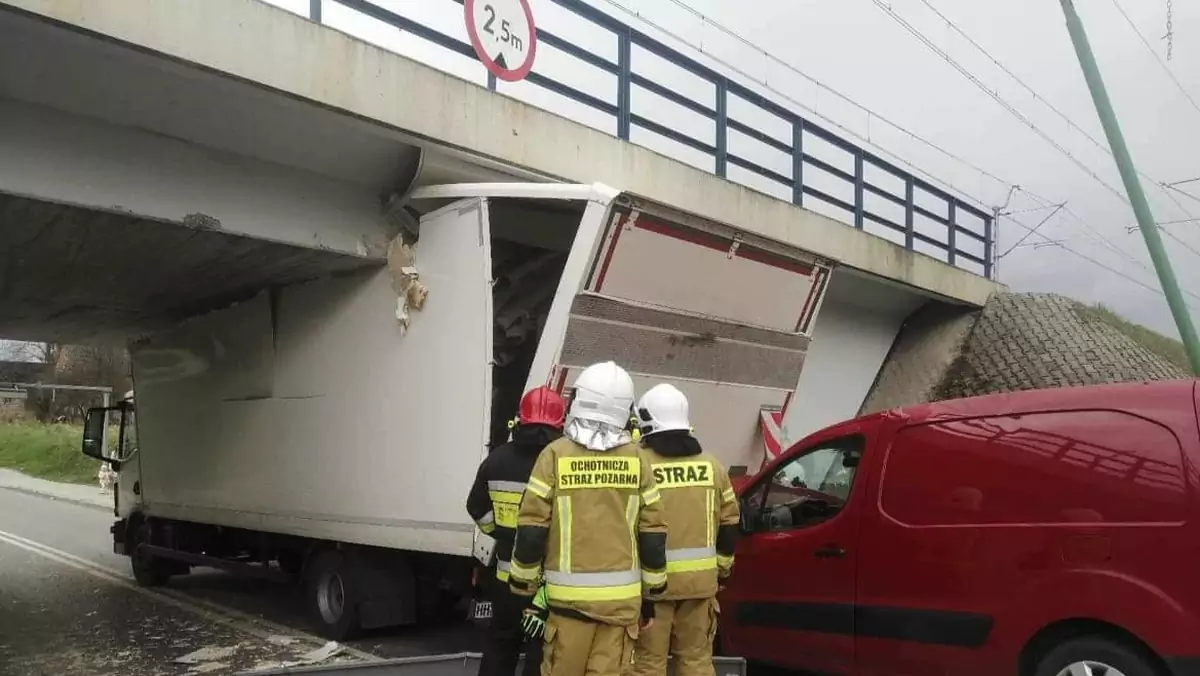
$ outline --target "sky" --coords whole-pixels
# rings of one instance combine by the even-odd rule
[[[1059,2],[1044,0],[738,0],[587,0],[590,4],[782,103],[885,157],[903,161],[982,208],[1007,207],[998,231],[998,279],[1018,291],[1056,292],[1108,306],[1134,320],[1173,336],[1177,333],[1140,234],[1129,229],[1135,222],[1068,36]],[[1167,72],[1200,102],[1200,3],[1162,0],[1079,0],[1078,7],[1158,222],[1200,217],[1200,181],[1167,189],[1158,185],[1200,177],[1200,105],[1188,99]],[[486,80],[482,65],[326,0],[322,10],[326,24],[480,84]],[[548,0],[530,0],[537,25],[609,59],[616,59],[616,40]],[[1169,254],[1190,306],[1200,309],[1200,221],[1162,225]],[[533,70],[615,103],[615,79],[542,43]],[[375,0],[376,4],[466,41],[462,7],[451,0]],[[613,119],[529,84],[500,83],[500,91],[613,133]],[[633,92],[633,111],[698,137],[710,134],[711,124],[646,92]],[[635,49],[633,70],[700,101],[711,100],[707,84]],[[791,162],[754,141],[730,138],[731,150],[787,174]],[[711,159],[644,132],[633,140],[697,166],[711,168]],[[730,177],[775,195],[786,196],[786,191],[747,174]],[[278,6],[307,15],[308,0],[267,0]],[[769,118],[744,120],[779,137]],[[1166,39],[1169,5],[1172,32],[1170,60]],[[730,114],[753,119],[751,114],[730,103]],[[1027,233],[1049,215],[1035,235]]]

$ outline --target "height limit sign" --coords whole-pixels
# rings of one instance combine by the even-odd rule
[[[465,20],[470,40],[478,58],[496,78],[510,82],[521,81],[531,72],[537,48],[536,29],[529,0],[464,0]]]

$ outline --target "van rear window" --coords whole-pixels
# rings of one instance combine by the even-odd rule
[[[1180,445],[1169,429],[1146,419],[1114,411],[1085,410],[976,418],[912,426],[902,430],[895,438],[886,463],[881,500],[883,511],[900,522],[914,526],[1056,523],[1124,523],[1173,522],[1185,520],[1185,482]]]

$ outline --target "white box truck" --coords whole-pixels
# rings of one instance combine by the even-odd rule
[[[342,640],[365,628],[415,623],[471,598],[477,532],[463,505],[479,463],[491,444],[502,442],[523,390],[545,383],[561,391],[590,363],[611,359],[629,369],[640,391],[659,381],[672,382],[689,395],[697,436],[729,466],[758,466],[764,456],[759,420],[785,406],[796,386],[831,265],[807,253],[671,207],[598,185],[458,184],[417,188],[408,198],[414,225],[394,241],[388,267],[265,290],[256,297],[142,339],[131,346],[136,401],[89,412],[83,451],[119,468],[113,535],[115,551],[130,556],[137,581],[154,586],[195,566],[212,566],[248,575],[301,578],[311,615],[323,635]],[[106,442],[105,429],[120,424],[117,443]]]

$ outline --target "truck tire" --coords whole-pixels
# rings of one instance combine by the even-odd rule
[[[128,540],[132,552],[130,556],[132,572],[136,582],[142,587],[157,587],[166,584],[172,573],[171,563],[148,554],[139,546],[149,539],[150,527],[144,519],[138,519],[130,530]]]
[[[142,587],[157,587],[166,584],[170,577],[170,562],[148,555],[139,546],[131,557],[131,568],[136,582]]]
[[[359,592],[358,587],[359,583],[351,561],[343,550],[325,549],[315,553],[305,567],[306,575],[305,593],[310,615],[320,634],[331,640],[344,641],[356,638],[361,632],[358,604]]]
[[[1099,676],[1164,676],[1154,664],[1153,656],[1124,643],[1098,636],[1087,636],[1066,641],[1049,651],[1039,663],[1033,676],[1074,676],[1078,674],[1095,674]]]

